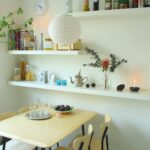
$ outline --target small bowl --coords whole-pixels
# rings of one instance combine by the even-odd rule
[[[140,89],[140,87],[130,87],[130,91],[133,92],[138,92]]]

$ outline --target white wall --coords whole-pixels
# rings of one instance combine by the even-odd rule
[[[19,106],[18,101],[18,95],[16,89],[12,88],[13,87],[8,86],[8,79],[9,81],[11,77],[13,72],[13,68],[16,64],[16,58],[7,54],[8,49],[7,48],[7,44],[5,43],[1,43],[0,41],[0,65],[1,71],[0,80],[0,112],[10,111],[17,110],[15,109]],[[13,11],[17,10],[16,9],[19,5],[20,1],[16,0],[7,1],[3,0],[1,0],[0,3],[0,19],[2,16],[6,16],[9,12]],[[8,4],[9,2],[9,6]],[[1,38],[0,40],[1,42]]]
[[[107,54],[112,53],[116,54],[122,58],[126,58],[128,60],[128,64],[122,66],[114,73],[112,81],[114,87],[119,83],[125,83],[127,88],[131,85],[133,78],[137,78],[140,86],[145,89],[150,89],[149,80],[150,69],[148,61],[150,53],[149,51],[150,47],[149,43],[150,35],[150,21],[149,17],[139,17],[119,18],[108,18],[93,20],[80,20],[82,28],[82,33],[81,37],[83,41],[83,45],[94,48],[103,54]],[[72,105],[76,107],[97,111],[100,115],[100,118],[95,118],[94,123],[97,128],[102,119],[101,115],[105,114],[106,112],[110,113],[112,117],[112,121],[110,133],[110,150],[150,150],[150,145],[149,141],[150,137],[150,131],[149,127],[150,121],[149,115],[150,111],[150,102],[127,99],[101,97],[99,96],[88,96],[80,94],[74,94],[62,92],[53,92],[45,90],[41,90],[21,88],[15,88],[21,92],[20,102],[24,105],[30,101],[38,98],[42,100],[48,100],[52,104],[61,104],[63,103]],[[56,74],[59,77],[68,79],[69,76],[73,76],[77,73],[79,69],[82,69],[83,75],[88,76],[91,82],[93,81],[99,84],[102,82],[102,73],[99,69],[87,68],[82,67],[83,63],[89,62],[89,56],[29,56],[28,61],[33,65],[37,66],[37,70],[44,69]],[[40,28],[40,21],[44,20],[46,27],[48,23],[56,14],[64,12],[64,0],[49,0],[49,9],[45,16],[41,17],[34,16],[33,7],[33,1],[29,0],[22,0],[22,6],[25,11],[26,17],[33,16],[36,23],[39,23],[38,28]],[[67,140],[64,142],[68,142],[68,138]]]

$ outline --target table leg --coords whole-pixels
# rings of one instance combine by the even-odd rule
[[[82,126],[82,134],[85,135],[84,123]]]

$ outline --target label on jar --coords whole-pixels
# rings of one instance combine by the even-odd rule
[[[52,50],[53,48],[53,42],[49,39],[50,40],[45,40],[44,43],[44,50]]]
[[[106,3],[105,4],[105,9],[108,10],[112,9],[112,3],[110,2]]]

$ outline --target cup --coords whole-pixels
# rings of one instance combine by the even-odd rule
[[[61,80],[61,84],[62,86],[66,86],[67,84],[67,80]]]

